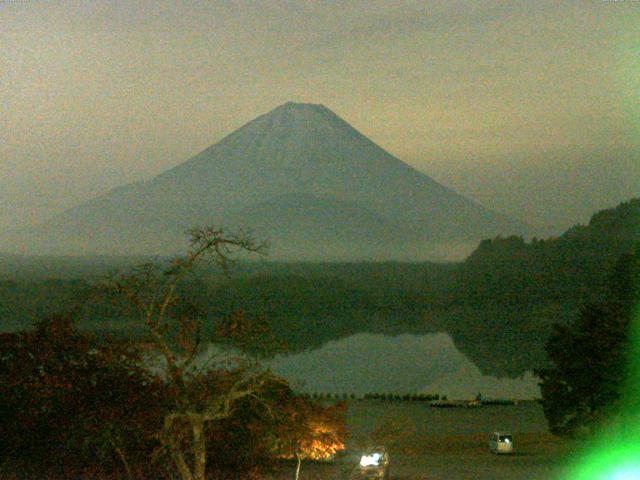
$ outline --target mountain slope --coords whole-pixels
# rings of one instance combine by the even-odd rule
[[[195,225],[212,224],[251,227],[258,236],[272,237],[274,257],[307,258],[308,248],[298,244],[306,238],[313,243],[328,233],[352,230],[352,235],[337,235],[311,257],[318,259],[346,259],[416,257],[428,258],[432,246],[448,243],[476,243],[479,239],[500,234],[527,233],[527,228],[518,222],[488,210],[443,186],[386,152],[324,106],[318,105],[287,103],[255,119],[189,160],[147,182],[127,185],[65,212],[29,234],[23,243],[30,252],[51,253],[172,253],[183,250],[184,231]],[[297,196],[303,200],[306,210],[291,201]],[[364,243],[371,243],[375,248],[363,248]]]

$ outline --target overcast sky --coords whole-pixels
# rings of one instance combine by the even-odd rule
[[[16,1],[0,1],[0,227],[7,229],[33,223],[120,184],[151,177],[189,158],[251,119],[287,101],[322,103],[384,148],[435,179],[486,205],[536,225],[564,227],[587,220],[592,212],[640,194],[640,2],[631,0],[501,1],[482,0],[384,1],[210,1],[204,2],[118,1]]]

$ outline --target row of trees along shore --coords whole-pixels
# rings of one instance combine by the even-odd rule
[[[0,335],[0,477],[5,478],[107,478],[204,480],[208,478],[252,478],[281,459],[297,459],[296,478],[303,459],[324,459],[345,446],[344,405],[322,406],[294,393],[287,383],[260,365],[261,356],[282,347],[261,319],[250,319],[239,312],[217,322],[213,342],[226,347],[203,362],[203,314],[181,288],[183,281],[194,272],[195,263],[208,260],[227,273],[237,254],[264,252],[264,246],[246,235],[229,234],[211,227],[190,231],[190,251],[164,268],[148,264],[100,283],[67,314],[51,315],[30,330]],[[143,341],[110,340],[77,331],[74,318],[84,315],[100,316],[91,305],[104,305],[105,296],[130,319],[144,326],[146,333]],[[149,358],[159,360],[163,368],[155,372],[148,367]]]
[[[438,394],[427,394],[417,393],[411,394],[403,393],[405,394],[385,392],[369,392],[362,395],[358,395],[354,393],[349,393],[314,392],[310,393],[302,393],[301,395],[306,398],[314,400],[335,400],[339,401],[354,400],[378,400],[401,401],[423,401],[446,400],[447,396],[441,396]]]

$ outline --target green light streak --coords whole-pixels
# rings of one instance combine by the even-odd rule
[[[576,462],[562,478],[573,480],[640,480],[640,302],[635,307],[631,325],[631,349],[625,389],[622,399],[619,413],[612,418],[607,426],[602,429],[596,439],[590,444],[585,447],[585,453],[579,456]]]

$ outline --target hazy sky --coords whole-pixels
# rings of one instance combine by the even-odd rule
[[[482,203],[534,224],[564,227],[587,220],[591,212],[640,194],[640,1],[565,0],[481,1],[464,0],[402,1],[210,1],[206,2],[116,1],[15,1],[0,1],[0,228],[27,225],[122,183],[149,178],[181,162],[248,121],[287,101],[323,103],[385,149],[441,182]]]

